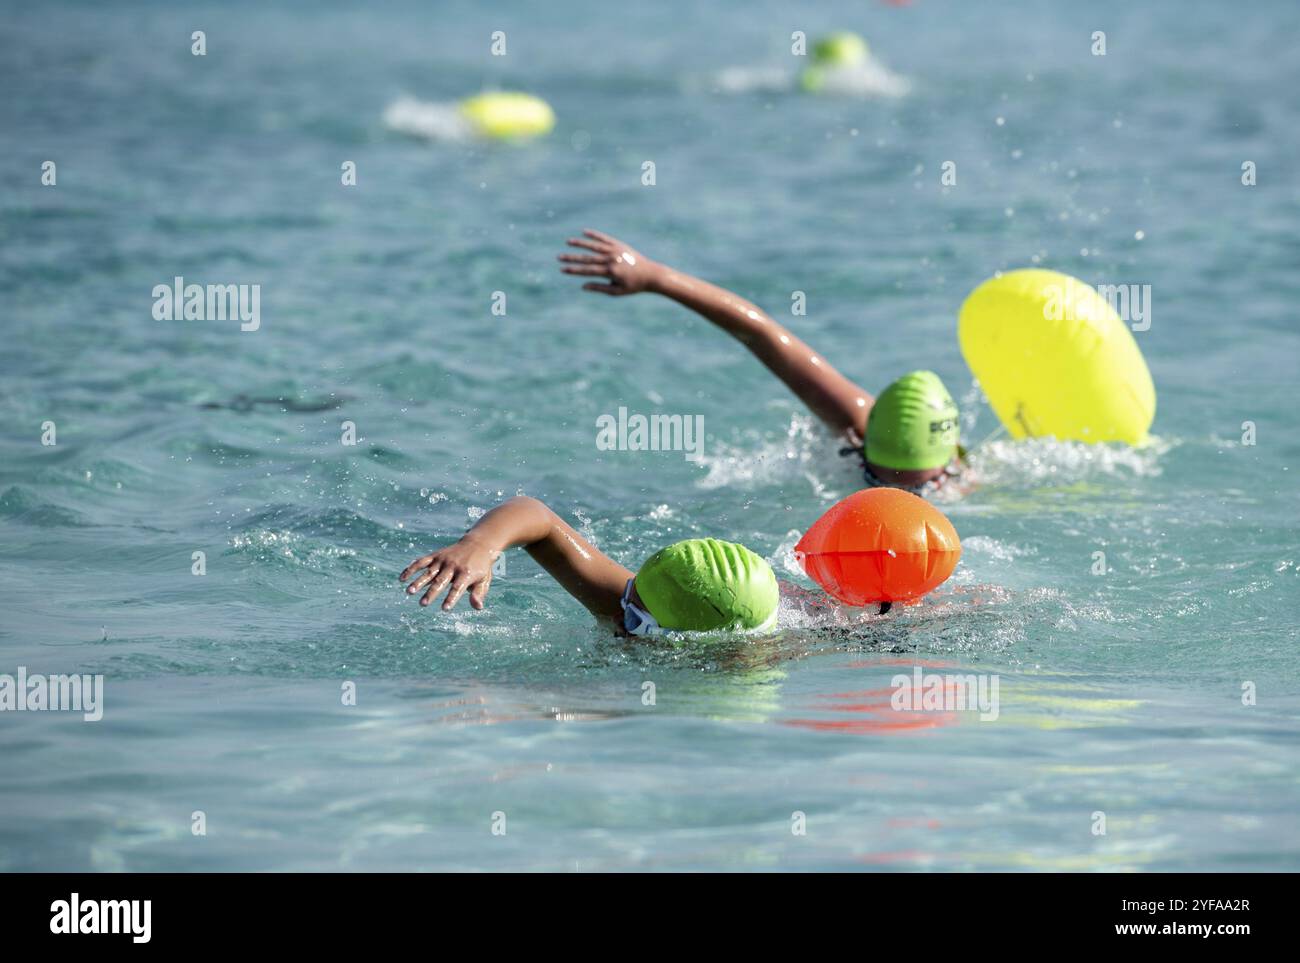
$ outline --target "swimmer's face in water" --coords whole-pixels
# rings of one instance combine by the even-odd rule
[[[910,470],[890,469],[867,461],[867,466],[876,479],[887,486],[907,489],[918,488],[930,482],[940,486],[949,476],[947,466],[942,466],[928,469]]]
[[[634,581],[626,588],[624,601],[642,612],[647,612],[646,606],[636,589]],[[633,633],[627,630],[627,609],[625,603],[623,620],[615,622],[615,633],[616,637],[631,639],[635,637]]]

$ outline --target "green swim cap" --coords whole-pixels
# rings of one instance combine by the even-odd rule
[[[865,456],[870,463],[895,470],[920,470],[941,467],[947,464],[956,452],[959,437],[958,412],[956,404],[938,376],[929,370],[910,372],[890,384],[877,399],[868,416]]]
[[[864,62],[868,59],[869,51],[867,43],[858,34],[846,31],[832,33],[819,39],[813,46],[813,63],[829,66],[853,66]]]
[[[666,629],[685,631],[709,631],[721,629],[750,629],[764,626],[776,617],[779,593],[775,576],[770,566],[758,555],[741,545],[709,538],[684,540],[659,550],[645,562],[635,577],[635,588],[648,612]]]
[[[809,93],[819,92],[825,86],[826,73],[824,67],[813,65],[806,68],[800,75],[800,86],[803,91]]]

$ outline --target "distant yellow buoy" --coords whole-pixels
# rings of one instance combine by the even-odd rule
[[[553,129],[555,122],[554,112],[544,100],[529,94],[518,92],[487,92],[461,101],[459,108],[461,114],[481,136],[497,139],[524,138],[545,135]]]
[[[1055,271],[1031,269],[1013,271],[980,284],[969,296],[960,309],[958,330],[961,352],[1000,421],[1014,438],[1043,437],[1090,442],[1122,441],[1135,446],[1145,441],[1156,410],[1156,394],[1149,370],[1134,337],[1109,301],[1083,281]]]

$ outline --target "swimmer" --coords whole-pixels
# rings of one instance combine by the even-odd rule
[[[861,37],[854,33],[838,32],[819,39],[814,45],[811,58],[812,64],[804,69],[800,77],[800,85],[803,90],[811,93],[826,89],[828,76],[833,77],[839,73],[858,70],[869,61],[870,54],[869,47]]]
[[[912,371],[893,382],[876,398],[841,374],[825,358],[753,304],[731,292],[652,260],[610,235],[587,229],[582,238],[569,238],[568,245],[589,252],[559,254],[564,274],[607,279],[604,283],[586,282],[582,289],[614,297],[646,292],[663,295],[698,313],[741,342],[836,434],[850,444],[840,453],[860,456],[867,486],[888,486],[927,494],[941,486],[964,485],[965,452],[959,444],[958,408],[939,377],[931,371]]]
[[[814,594],[792,584],[779,584],[768,562],[743,546],[710,538],[681,540],[654,553],[635,574],[606,556],[541,501],[519,495],[486,513],[457,543],[414,560],[399,576],[409,595],[421,594],[420,606],[429,606],[445,590],[442,608],[450,611],[468,590],[472,608],[482,609],[492,580],[493,564],[505,550],[519,545],[593,615],[629,635],[654,635],[668,631],[695,632],[765,630],[774,626],[782,595],[804,609],[824,607]],[[960,539],[943,513],[916,496],[896,491],[868,490],[853,494],[830,508],[806,533],[794,550],[807,574],[830,596],[854,608],[878,604],[883,616],[896,600],[911,604],[948,579],[961,555]]]
[[[910,81],[887,68],[878,58],[873,57],[865,39],[854,33],[840,31],[818,38],[806,52],[792,45],[791,52],[797,62],[807,61],[807,65],[793,73],[782,67],[731,67],[720,72],[713,82],[717,90],[730,92],[786,92],[797,90],[810,94],[855,97],[902,97],[910,91]]]
[[[764,630],[775,625],[779,601],[778,585],[771,567],[760,556],[740,545],[709,538],[680,541],[653,554],[635,573],[606,556],[541,501],[522,495],[508,500],[483,516],[458,542],[414,560],[399,576],[409,595],[421,594],[420,606],[429,606],[445,590],[441,609],[449,612],[467,591],[472,609],[483,610],[492,579],[492,564],[507,548],[522,546],[556,581],[598,619],[625,635],[658,635],[670,631]]]

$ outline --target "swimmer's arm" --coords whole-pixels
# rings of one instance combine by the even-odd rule
[[[698,313],[740,341],[834,431],[864,437],[867,417],[874,398],[841,374],[819,354],[752,303],[727,290],[653,261],[611,236],[587,229],[584,239],[570,238],[568,244],[594,253],[586,255],[561,254],[565,273],[608,278],[608,283],[584,283],[584,289],[617,296],[645,291],[660,294]]]
[[[651,289],[681,304],[706,318],[741,342],[819,418],[835,433],[855,432],[864,437],[867,415],[874,400],[871,395],[837,371],[827,360],[787,329],[751,303],[724,289],[665,266]]]
[[[620,597],[632,573],[603,554],[548,507],[536,499],[520,495],[505,502],[483,516],[457,543],[414,560],[398,577],[402,581],[413,579],[405,591],[412,595],[425,591],[419,605],[427,606],[450,585],[442,610],[451,610],[467,589],[472,607],[481,610],[492,580],[492,563],[509,547],[522,546],[556,581],[598,618],[622,619]]]

